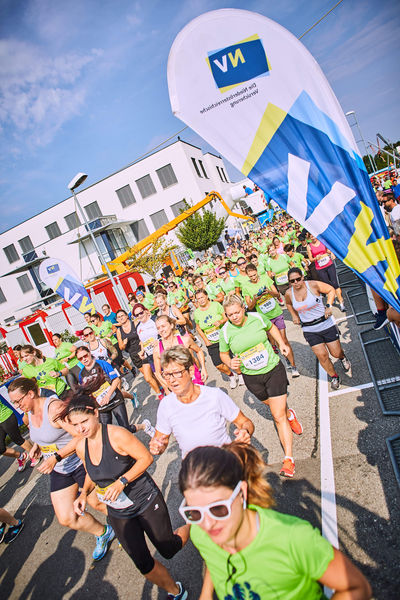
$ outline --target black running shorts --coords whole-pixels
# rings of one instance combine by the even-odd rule
[[[268,399],[286,394],[289,383],[287,377],[285,368],[280,360],[276,367],[267,373],[251,375],[243,374],[243,378],[246,386],[260,401],[264,401]]]
[[[303,331],[304,337],[311,347],[320,344],[326,344],[335,341],[339,339],[339,332],[337,327],[338,326],[334,325],[326,329],[318,332],[307,332]]]

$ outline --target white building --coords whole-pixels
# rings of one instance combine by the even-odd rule
[[[178,215],[186,200],[191,204],[198,202],[210,191],[216,190],[231,206],[230,185],[223,159],[210,153],[203,154],[201,149],[178,139],[174,143],[78,192],[78,196],[105,260],[110,261],[139,241]],[[0,235],[0,324],[8,324],[41,306],[54,302],[56,296],[40,281],[38,273],[40,263],[45,257],[61,258],[71,265],[82,281],[86,281],[101,273],[101,264],[89,234],[75,205],[74,197],[70,197],[1,234]]]

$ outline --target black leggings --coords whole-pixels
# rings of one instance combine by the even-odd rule
[[[4,421],[0,425],[0,454],[4,454],[6,450],[6,446],[5,441],[7,434],[11,439],[16,445],[21,446],[25,441],[20,432],[17,419],[14,413],[13,413]]]
[[[112,416],[114,416],[119,426],[124,427],[129,430],[131,430],[131,427],[129,423],[126,407],[124,402],[109,411],[104,412],[100,411],[99,414],[99,419],[100,423],[105,424],[112,424]]]
[[[115,532],[116,536],[124,549],[131,558],[141,573],[145,575],[151,571],[154,567],[155,562],[148,548],[144,534],[146,533],[152,543],[164,558],[169,559],[173,557],[182,547],[182,538],[178,535],[173,533],[172,527],[167,507],[161,492],[159,492],[149,506],[140,515],[129,518],[117,518],[109,515],[108,519]]]

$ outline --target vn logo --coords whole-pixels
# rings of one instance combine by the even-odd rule
[[[270,70],[270,66],[261,40],[259,38],[257,34],[238,43],[219,50],[209,52],[207,60],[216,84],[220,91],[224,92],[229,90],[236,86],[255,78],[268,75]]]

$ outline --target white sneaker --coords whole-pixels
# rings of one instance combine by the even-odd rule
[[[229,377],[229,382],[231,390],[236,388],[238,384],[237,378],[234,374],[230,376]]]
[[[142,423],[144,426],[144,432],[150,436],[151,438],[154,437],[155,433],[155,429],[151,424],[151,423],[148,419],[144,419],[142,422]]]
[[[291,367],[291,374],[293,378],[299,377],[300,375],[300,374],[296,367]]]
[[[243,375],[241,374],[237,376],[237,381],[239,386],[245,385],[244,378],[243,380]]]

